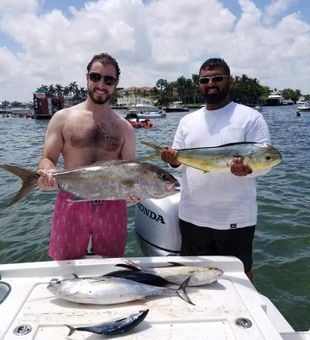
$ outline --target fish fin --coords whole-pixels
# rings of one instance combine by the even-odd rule
[[[182,160],[179,160],[181,163],[192,168],[199,170],[205,173],[209,173],[209,171],[202,168],[198,166],[195,166],[189,163],[190,164],[188,164]]]
[[[156,153],[154,153],[150,155],[142,158],[142,161],[150,161],[158,157],[158,154]]]
[[[162,147],[155,144],[143,141],[141,141],[141,143],[154,149],[155,151],[156,152],[152,154],[141,159],[144,161],[147,161],[152,160],[159,156],[161,154],[162,148]]]
[[[6,164],[0,164],[0,168],[1,168],[21,178],[23,182],[22,186],[15,196],[14,197],[12,201],[9,205],[10,206],[16,203],[24,197],[30,192],[34,189],[37,183],[37,178],[38,180],[39,176],[36,172],[19,167]]]
[[[125,187],[128,188],[130,188],[134,187],[135,183],[135,181],[130,179],[123,179],[125,180],[121,180],[120,183],[121,184]]]
[[[169,261],[168,263],[172,265],[170,266],[184,266],[186,265],[181,263]]]
[[[190,304],[195,305],[190,299],[187,294],[186,289],[189,282],[191,278],[191,276],[188,277],[188,278],[184,280],[184,281],[177,290],[177,293],[179,297]]]
[[[122,270],[118,270],[110,272],[109,272],[105,274],[100,275],[99,278],[108,276],[117,277],[123,277],[120,275],[124,274],[125,275],[127,273],[131,273],[134,271],[132,270],[124,269]]]
[[[130,265],[138,269],[138,270],[142,270],[142,269],[138,264],[131,260],[127,259],[124,260],[126,264]]]
[[[116,264],[115,266],[129,269],[133,271],[140,271],[142,270],[138,267],[130,264],[123,263],[119,263],[121,264]]]
[[[159,154],[161,153],[162,147],[152,143],[144,141],[141,141],[141,143],[152,148]]]
[[[68,198],[67,201],[71,203],[82,202],[90,202],[91,200],[79,198],[80,197],[74,197],[72,198]]]
[[[75,331],[75,328],[69,325],[65,324],[63,325],[69,328],[69,332],[67,336],[71,336]]]

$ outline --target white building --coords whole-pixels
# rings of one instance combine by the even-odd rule
[[[128,107],[136,104],[141,102],[148,101],[152,103],[154,103],[154,99],[151,94],[152,88],[150,87],[132,87],[128,88],[125,88],[117,91],[117,105],[120,106],[124,106]]]

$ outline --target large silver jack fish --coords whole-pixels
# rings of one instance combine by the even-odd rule
[[[150,163],[135,161],[114,160],[116,161],[105,161],[69,170],[59,171],[53,173],[53,177],[58,181],[59,188],[75,196],[77,201],[80,200],[88,201],[95,200],[112,200],[125,199],[129,197],[136,197],[142,199],[146,199],[153,198],[157,199],[167,197],[180,191],[180,185],[178,181],[173,175],[161,168]],[[39,176],[36,172],[12,165],[4,164],[0,164],[0,168],[4,169],[14,174],[22,179],[23,183],[21,188],[12,201],[10,205],[16,203],[36,187]]]
[[[282,161],[282,157],[279,151],[270,145],[264,143],[252,142],[241,142],[228,144],[215,147],[205,147],[181,149],[177,149],[177,160],[181,163],[205,172],[213,172],[217,173],[230,172],[230,166],[235,156],[240,156],[244,161],[247,164],[251,167],[253,171],[262,171],[273,167]],[[162,147],[148,142],[141,142],[141,143],[154,149],[156,153],[143,159],[145,160],[149,160],[161,155]]]

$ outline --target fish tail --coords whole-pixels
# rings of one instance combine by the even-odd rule
[[[16,203],[30,192],[33,190],[37,183],[37,180],[39,176],[36,172],[19,167],[11,165],[5,164],[0,164],[0,168],[1,168],[21,178],[23,182],[22,186],[15,196],[14,197],[12,201],[9,205],[10,206]]]
[[[152,160],[159,156],[160,156],[162,149],[163,148],[155,144],[143,141],[141,141],[141,143],[154,149],[155,151],[154,153],[148,156],[143,158],[143,161]]]
[[[71,336],[75,331],[75,328],[69,325],[65,324],[63,325],[69,328],[69,332],[67,336]]]
[[[187,294],[186,289],[189,282],[191,278],[191,276],[189,276],[180,286],[177,290],[177,295],[182,299],[190,304],[195,305],[190,299]]]

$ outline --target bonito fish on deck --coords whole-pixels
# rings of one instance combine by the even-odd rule
[[[71,336],[75,331],[80,331],[89,332],[102,335],[113,335],[126,333],[141,323],[145,318],[149,311],[149,309],[145,309],[147,310],[143,310],[130,314],[129,316],[114,320],[109,321],[99,324],[91,326],[78,327],[74,327],[70,325],[66,325],[70,330],[67,336]]]
[[[178,192],[180,186],[178,181],[173,175],[161,168],[150,163],[135,161],[116,160],[99,162],[91,165],[68,170],[60,171],[53,173],[61,189],[77,197],[77,200],[108,200],[125,199],[129,197],[137,197],[141,199],[156,198],[163,198]],[[20,200],[36,186],[39,175],[35,172],[15,166],[6,164],[0,164],[0,168],[4,169],[20,177],[23,181],[22,187],[13,199],[12,204]]]
[[[48,290],[58,297],[73,302],[87,304],[91,304],[106,305],[123,303],[146,298],[152,296],[178,296],[185,301],[191,304],[193,304],[187,295],[186,290],[187,285],[190,279],[190,276],[182,283],[178,289],[166,287],[159,287],[145,284],[117,277],[108,277],[103,276],[91,278],[92,277],[81,278],[77,277],[70,279],[57,280],[57,281],[52,280],[47,287]]]
[[[235,143],[227,144],[215,147],[205,147],[181,149],[177,149],[177,160],[181,163],[205,172],[214,172],[218,173],[225,172],[230,172],[230,166],[235,156],[239,156],[251,167],[253,171],[262,171],[273,167],[282,161],[282,157],[279,151],[270,145],[262,143],[250,142],[241,142],[239,143]],[[155,149],[155,154],[144,159],[151,159],[160,155],[162,151],[162,147],[146,142],[140,142],[143,144]]]
[[[212,283],[216,281],[222,277],[224,273],[221,269],[213,267],[191,266],[184,265],[177,263],[171,262],[169,266],[163,267],[139,267],[135,262],[126,260],[124,264],[121,263],[116,265],[116,266],[125,268],[142,273],[148,274],[147,273],[156,275],[160,277],[168,282],[180,285],[187,277],[190,277],[190,282],[189,280],[188,286],[197,286],[206,285]]]

